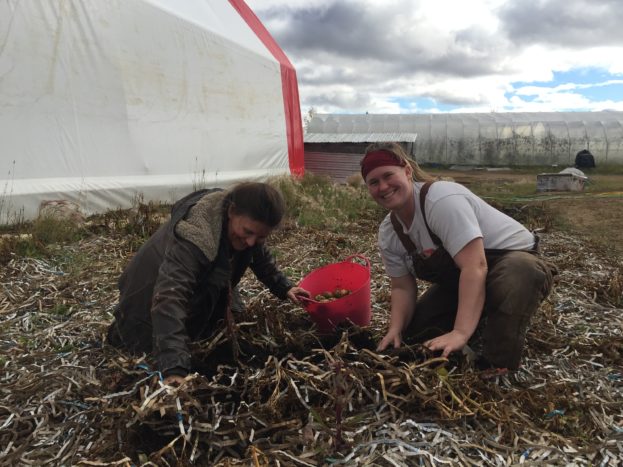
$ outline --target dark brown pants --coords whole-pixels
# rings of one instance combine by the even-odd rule
[[[485,304],[481,321],[484,320],[483,339],[483,357],[493,366],[501,368],[518,369],[523,351],[526,334],[530,319],[551,290],[555,268],[544,261],[539,256],[526,252],[509,252],[503,255],[487,259],[488,267]],[[458,303],[458,281],[450,284],[433,284],[418,300],[413,318],[404,334],[405,339],[411,337],[417,343],[453,330]]]

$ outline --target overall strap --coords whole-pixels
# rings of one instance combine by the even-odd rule
[[[399,239],[406,250],[410,254],[415,253],[416,247],[408,235],[404,232],[403,228],[394,212],[390,212],[390,219],[392,223],[394,229]]]
[[[409,254],[416,251],[416,247],[412,241],[404,231],[395,213],[391,211],[390,215],[390,219],[397,235],[402,244]],[[429,181],[424,184],[420,192],[420,207],[423,217],[426,226],[430,236],[436,246],[440,246],[442,243],[438,236],[433,233],[428,225],[424,208],[425,204],[425,198],[430,186],[435,181]]]
[[[435,245],[438,247],[442,246],[442,242],[438,236],[432,232],[427,222],[425,210],[425,198],[430,186],[435,181],[431,181],[424,184],[420,192],[420,207],[424,221],[430,236]],[[498,256],[503,255],[511,251],[526,251],[529,253],[538,253],[539,236],[534,233],[535,241],[531,250],[518,250],[496,249],[485,249],[485,255]]]
[[[438,236],[432,232],[429,226],[426,218],[425,207],[425,198],[430,186],[435,181],[431,181],[425,183],[422,187],[420,194],[420,207],[425,224],[427,228],[429,234],[432,240],[435,244],[438,247],[442,246],[442,242]],[[514,250],[498,249],[485,249],[485,254],[493,256],[497,256],[505,254]],[[530,253],[536,253],[538,250],[539,237],[535,235],[535,242],[533,248],[530,250],[518,250],[521,251],[526,251]]]
[[[422,186],[419,197],[420,203],[420,208],[423,219],[431,239],[437,247],[442,247],[442,241],[430,228],[427,221],[425,209],[425,200],[430,187],[434,181],[428,181]],[[396,215],[392,212],[390,215],[390,219],[395,230],[401,242],[409,254],[413,252],[417,249],[416,248],[412,241],[405,233]],[[485,249],[485,254],[492,256],[499,256],[515,250],[495,249]],[[534,254],[538,254],[538,249],[540,238],[534,231],[533,233],[535,240],[533,247],[529,250],[516,250],[517,251],[525,251]]]
[[[420,194],[420,207],[423,218],[430,237],[435,245],[438,247],[442,245],[442,241],[440,239],[437,235],[433,233],[428,224],[426,216],[425,207],[425,202],[426,196],[430,187],[435,181],[427,181],[422,187]]]

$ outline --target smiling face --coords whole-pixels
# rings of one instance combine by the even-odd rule
[[[262,222],[257,221],[246,215],[235,214],[230,207],[228,215],[229,219],[228,224],[228,238],[233,249],[240,251],[253,247],[254,245],[264,243],[266,239],[273,229]]]
[[[367,175],[365,180],[369,193],[380,206],[392,211],[401,211],[410,203],[413,198],[413,190],[412,169],[410,165],[403,167],[393,165],[391,166],[380,166],[370,171]]]

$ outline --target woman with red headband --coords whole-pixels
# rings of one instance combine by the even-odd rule
[[[480,368],[497,368],[518,369],[530,318],[550,292],[555,268],[541,259],[537,252],[538,238],[518,222],[489,205],[462,185],[447,181],[435,181],[408,157],[400,145],[395,143],[376,143],[369,146],[361,163],[361,172],[370,194],[377,203],[390,211],[379,227],[378,243],[385,268],[391,279],[391,305],[389,329],[378,346],[378,350],[400,346],[403,338],[419,342],[447,357],[451,353],[463,349],[483,319],[483,351],[477,363]],[[418,278],[433,283],[418,300]]]

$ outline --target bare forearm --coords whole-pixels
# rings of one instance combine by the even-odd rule
[[[482,238],[476,238],[463,247],[454,257],[455,263],[460,270],[457,314],[455,320],[454,329],[450,332],[434,338],[424,343],[430,350],[442,350],[442,356],[447,357],[450,353],[462,349],[476,329],[483,309],[485,298],[485,285],[487,273],[487,265]]]
[[[390,322],[389,328],[386,334],[377,347],[378,350],[383,350],[390,345],[397,348],[401,345],[401,334],[411,319],[417,298],[417,284],[414,278],[410,276],[404,276],[391,279],[391,299]]]
[[[392,288],[391,299],[390,328],[401,331],[407,326],[411,319],[414,311],[417,294],[417,288],[414,296],[413,292],[408,290]]]
[[[466,268],[461,271],[459,282],[459,296],[457,313],[454,326],[454,330],[459,332],[468,339],[471,337],[475,330],[481,317],[485,299],[485,285],[487,272],[486,268]]]

